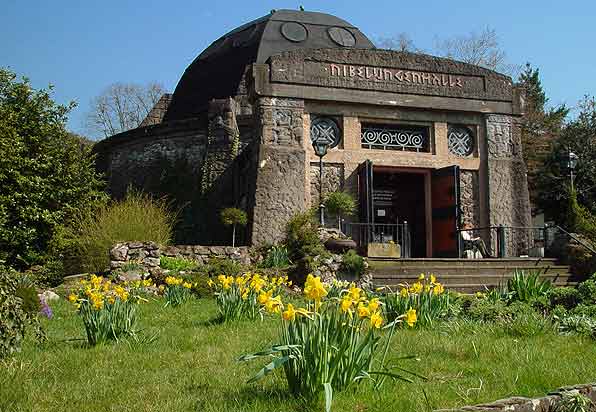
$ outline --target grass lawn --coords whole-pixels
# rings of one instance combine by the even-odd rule
[[[0,364],[0,411],[256,411],[305,411],[308,407],[288,394],[282,372],[254,384],[245,384],[264,363],[257,361],[246,364],[235,361],[239,355],[263,349],[274,342],[279,324],[277,320],[268,319],[263,322],[245,322],[232,325],[210,324],[217,314],[214,300],[196,300],[178,308],[163,308],[163,301],[156,300],[140,306],[142,327],[148,335],[159,333],[159,338],[152,343],[136,344],[127,342],[91,348],[85,347],[83,324],[70,305],[64,301],[54,304],[55,317],[47,323],[49,342],[40,347],[29,338],[22,353]],[[511,338],[492,325],[467,325],[452,323],[438,326],[431,330],[402,330],[394,337],[391,354],[396,357],[415,353],[420,360],[401,361],[403,366],[428,377],[428,381],[418,380],[414,383],[387,381],[378,394],[365,382],[356,392],[334,394],[334,411],[416,411],[473,404],[514,395],[539,396],[561,385],[592,382],[596,380],[596,343],[588,339],[547,334],[529,338]]]

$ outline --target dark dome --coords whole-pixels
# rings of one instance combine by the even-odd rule
[[[375,47],[370,40],[355,27],[343,20],[328,14],[313,12],[286,10],[279,10],[239,27],[223,36],[214,42],[197,57],[185,71],[176,88],[171,103],[163,121],[184,119],[197,116],[207,109],[208,102],[212,99],[233,96],[243,92],[239,89],[247,65],[254,63],[264,63],[273,55],[297,49],[347,48],[371,49]]]

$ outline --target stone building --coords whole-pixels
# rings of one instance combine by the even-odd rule
[[[523,94],[509,77],[480,67],[430,55],[377,49],[369,39],[353,25],[334,16],[314,12],[279,10],[235,29],[214,42],[195,59],[182,76],[172,96],[164,96],[141,127],[108,138],[96,145],[99,168],[105,173],[113,196],[122,196],[130,184],[153,193],[171,195],[181,208],[178,242],[212,244],[229,242],[230,233],[219,224],[217,214],[224,207],[241,207],[250,217],[242,240],[246,245],[280,241],[285,223],[294,214],[319,203],[319,160],[311,145],[312,136],[327,137],[332,146],[323,160],[323,191],[347,190],[357,198],[361,209],[353,221],[366,224],[407,225],[413,257],[455,256],[456,230],[465,222],[477,227],[506,226],[530,226],[530,216],[526,172],[522,157],[518,121],[523,109]]]

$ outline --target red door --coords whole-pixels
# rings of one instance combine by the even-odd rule
[[[459,182],[460,182],[459,175],[460,171],[458,166],[452,166],[432,171],[431,182],[432,229],[432,241],[433,257],[442,257],[459,258],[459,247],[458,230],[460,221],[459,204],[460,193]]]

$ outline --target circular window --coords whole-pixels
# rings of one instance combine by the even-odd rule
[[[284,37],[288,40],[294,42],[301,42],[307,39],[308,35],[308,31],[307,31],[306,27],[299,23],[295,22],[286,22],[281,27],[281,32]]]
[[[341,141],[341,135],[340,130],[336,122],[332,118],[326,117],[317,117],[311,122],[310,135],[311,142],[320,141],[324,142],[328,144],[330,148],[336,147]]]
[[[340,27],[332,27],[328,29],[328,34],[331,39],[337,44],[344,47],[352,47],[356,44],[356,40],[354,36],[351,32],[344,28]]]
[[[450,153],[462,157],[466,157],[472,154],[474,150],[474,136],[472,132],[468,127],[462,126],[449,126],[448,133],[448,146]]]

